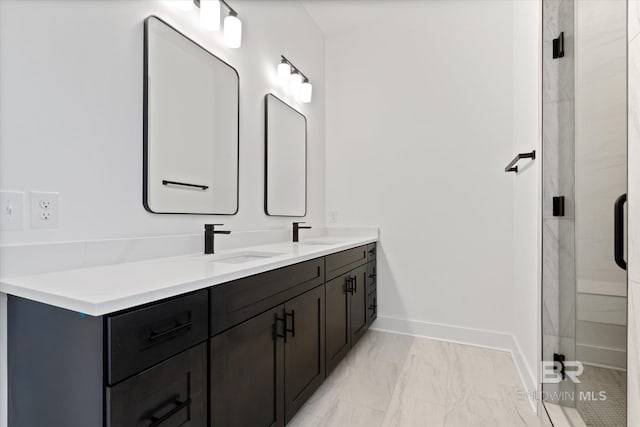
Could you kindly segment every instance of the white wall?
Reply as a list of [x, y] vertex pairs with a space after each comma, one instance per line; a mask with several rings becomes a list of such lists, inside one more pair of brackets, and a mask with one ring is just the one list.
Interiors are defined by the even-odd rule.
[[[442, 326], [459, 329], [459, 337], [482, 334], [484, 330], [516, 337], [524, 351], [529, 377], [536, 373], [537, 291], [538, 170], [536, 164], [523, 177], [505, 174], [504, 168], [517, 151], [534, 149], [539, 139], [539, 2], [457, 1], [407, 2], [401, 2], [380, 21], [327, 37], [327, 203], [328, 219], [336, 212], [339, 224], [379, 225], [381, 230], [381, 248], [379, 258], [379, 325], [426, 331]], [[516, 224], [526, 228], [514, 235]], [[525, 217], [513, 219], [522, 212], [529, 214]], [[514, 265], [521, 270], [514, 276]]]
[[[243, 46], [237, 50], [225, 48], [220, 33], [212, 35], [201, 29], [196, 11], [188, 13], [178, 11], [170, 1], [133, 0], [109, 1], [4, 1], [0, 1], [0, 122], [0, 187], [4, 190], [61, 192], [60, 229], [1, 232], [1, 244], [193, 233], [200, 233], [204, 222], [221, 222], [233, 230], [286, 227], [291, 219], [267, 217], [264, 213], [264, 95], [271, 91], [289, 100], [275, 84], [275, 67], [284, 53], [308, 75], [314, 85], [314, 98], [311, 104], [292, 104], [308, 117], [308, 223], [323, 226], [325, 213], [324, 144], [324, 38], [299, 2], [283, 1], [232, 1], [244, 24]], [[236, 68], [240, 75], [240, 198], [238, 215], [230, 217], [155, 215], [147, 213], [142, 207], [143, 19], [152, 14], [156, 14]]]
[[542, 213], [541, 198], [542, 154], [541, 79], [542, 70], [541, 63], [542, 36], [541, 31], [542, 10], [540, 1], [535, 0], [513, 2], [514, 10], [512, 49], [513, 55], [513, 152], [526, 152], [536, 149], [537, 160], [529, 169], [523, 170], [513, 178], [514, 216], [513, 242], [514, 270], [511, 301], [512, 307], [511, 330], [518, 344], [530, 378], [536, 378], [541, 351], [539, 347], [541, 293], [541, 237]]
[[[299, 2], [246, 0], [231, 2], [243, 22], [243, 46], [237, 50], [225, 48], [219, 34], [212, 35], [200, 29], [196, 12], [187, 13], [176, 10], [172, 1], [132, 0], [54, 1], [0, 0], [0, 190], [60, 192], [60, 228], [52, 230], [32, 230], [26, 220], [26, 230], [0, 232], [0, 275], [22, 274], [199, 251], [204, 222], [224, 223], [230, 230], [274, 229], [260, 238], [287, 237], [291, 219], [267, 217], [264, 213], [264, 95], [271, 91], [288, 101], [308, 117], [308, 222], [318, 228], [325, 224], [325, 132], [324, 37]], [[143, 20], [151, 14], [156, 14], [236, 68], [240, 76], [240, 198], [238, 215], [231, 217], [159, 215], [148, 214], [142, 206]], [[308, 75], [314, 86], [314, 102], [301, 106], [275, 86], [275, 67], [283, 53]], [[6, 427], [6, 298], [0, 294], [0, 427]], [[229, 239], [246, 240], [252, 233], [233, 233]], [[104, 241], [100, 239], [147, 237], [155, 238]], [[68, 244], [50, 244], [61, 241], [76, 241]]]

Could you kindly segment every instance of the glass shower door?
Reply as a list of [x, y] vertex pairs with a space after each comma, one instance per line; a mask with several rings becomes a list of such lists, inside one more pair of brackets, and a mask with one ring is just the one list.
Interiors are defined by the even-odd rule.
[[580, 417], [589, 426], [618, 426], [626, 424], [626, 309], [627, 276], [622, 260], [625, 250], [623, 219], [624, 205], [620, 196], [626, 193], [627, 172], [626, 107], [626, 2], [614, 0], [543, 0], [543, 304], [542, 310], [543, 350], [543, 372], [550, 374], [543, 381], [543, 398], [546, 402], [560, 404], [571, 417]]

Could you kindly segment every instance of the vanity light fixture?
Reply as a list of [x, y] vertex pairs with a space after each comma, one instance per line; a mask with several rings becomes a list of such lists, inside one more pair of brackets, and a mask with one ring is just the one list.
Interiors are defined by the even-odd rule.
[[200, 0], [200, 22], [203, 28], [210, 31], [218, 31], [220, 28], [220, 0]]
[[306, 103], [310, 103], [311, 102], [312, 94], [312, 86], [308, 79], [305, 77], [303, 82], [301, 85], [298, 98], [300, 102]]
[[312, 85], [307, 76], [303, 73], [290, 61], [286, 57], [282, 55], [281, 60], [277, 67], [277, 81], [280, 86], [288, 86], [288, 92], [296, 97], [299, 102], [306, 103], [310, 103], [312, 98]]
[[227, 46], [231, 48], [238, 48], [241, 46], [242, 32], [242, 23], [238, 17], [236, 12], [229, 7], [229, 14], [224, 20], [224, 41]]
[[299, 70], [294, 70], [290, 78], [289, 87], [288, 89], [290, 94], [295, 95], [293, 96], [298, 97], [303, 78], [301, 74], [297, 71]]
[[224, 20], [223, 38], [226, 46], [232, 48], [240, 48], [242, 39], [242, 23], [238, 17], [237, 12], [224, 0], [181, 0], [178, 2], [180, 8], [187, 11], [192, 9], [194, 5], [200, 8], [200, 22], [203, 28], [210, 31], [217, 31], [220, 29], [221, 5], [225, 6], [229, 13]]
[[291, 76], [291, 67], [284, 57], [283, 57], [280, 64], [278, 64], [277, 69], [277, 80], [278, 84], [284, 86], [288, 84]]

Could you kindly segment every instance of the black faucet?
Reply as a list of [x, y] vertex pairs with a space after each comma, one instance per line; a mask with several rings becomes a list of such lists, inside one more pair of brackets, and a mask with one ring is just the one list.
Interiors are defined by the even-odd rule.
[[306, 222], [293, 222], [293, 242], [299, 242], [299, 230], [302, 229], [310, 229], [313, 227], [309, 226], [301, 226], [298, 224], [303, 224]]
[[205, 224], [204, 229], [205, 227], [204, 238], [204, 250], [205, 254], [214, 254], [214, 238], [215, 234], [229, 234], [232, 232], [228, 230], [215, 230], [215, 226], [222, 226], [225, 224]]

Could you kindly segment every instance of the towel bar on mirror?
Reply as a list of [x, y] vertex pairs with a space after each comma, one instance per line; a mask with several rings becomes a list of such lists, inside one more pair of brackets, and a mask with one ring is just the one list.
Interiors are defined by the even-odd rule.
[[505, 172], [518, 172], [518, 166], [515, 164], [521, 159], [532, 158], [530, 159], [535, 160], [536, 156], [535, 155], [535, 150], [532, 151], [528, 153], [521, 153], [517, 154], [515, 158], [505, 167]]
[[205, 185], [187, 183], [179, 182], [175, 181], [163, 180], [161, 185], [170, 186], [177, 186], [194, 188], [198, 188], [202, 190], [206, 190], [210, 187]]

